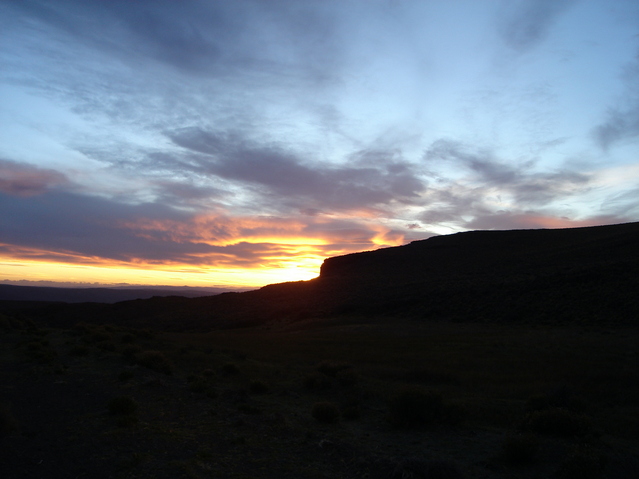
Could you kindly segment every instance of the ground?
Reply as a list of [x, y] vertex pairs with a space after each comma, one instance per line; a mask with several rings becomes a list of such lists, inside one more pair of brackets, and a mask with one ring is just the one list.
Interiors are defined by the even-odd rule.
[[[619, 329], [399, 321], [386, 318], [354, 317], [198, 333], [162, 333], [105, 324], [79, 324], [70, 328], [54, 328], [4, 316], [1, 323], [1, 388], [0, 475], [6, 477], [80, 478], [420, 478], [639, 478], [639, 330]], [[338, 411], [335, 419], [315, 413], [318, 402]], [[398, 416], [410, 418], [403, 425], [392, 419]], [[410, 390], [417, 401], [405, 401]]]

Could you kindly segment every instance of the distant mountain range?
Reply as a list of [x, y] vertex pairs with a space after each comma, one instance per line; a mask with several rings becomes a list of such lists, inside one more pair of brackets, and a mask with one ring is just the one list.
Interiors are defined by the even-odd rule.
[[219, 288], [166, 287], [156, 288], [136, 288], [132, 287], [114, 288], [101, 287], [97, 288], [75, 288], [57, 287], [25, 286], [0, 284], [0, 301], [34, 301], [80, 303], [85, 302], [112, 303], [137, 299], [147, 299], [156, 296], [162, 297], [171, 296], [181, 296], [191, 298], [219, 294], [230, 290]]
[[616, 225], [568, 229], [493, 231], [474, 231], [434, 237], [401, 246], [325, 259], [319, 277], [313, 280], [270, 285], [254, 291], [188, 299], [172, 297], [122, 302], [110, 305], [52, 305], [28, 310], [33, 317], [59, 324], [72, 324], [90, 317], [95, 321], [118, 322], [138, 327], [152, 327], [174, 330], [194, 329], [201, 330], [337, 318], [371, 318], [387, 320], [397, 317], [426, 320], [568, 324], [639, 326], [639, 222]]

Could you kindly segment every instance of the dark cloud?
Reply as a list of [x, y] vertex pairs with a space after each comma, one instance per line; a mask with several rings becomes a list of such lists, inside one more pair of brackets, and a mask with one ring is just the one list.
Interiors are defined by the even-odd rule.
[[[584, 192], [591, 178], [586, 174], [569, 170], [562, 170], [547, 172], [537, 172], [533, 170], [535, 163], [530, 161], [517, 165], [498, 159], [490, 150], [481, 150], [470, 148], [461, 143], [447, 140], [437, 140], [425, 153], [424, 158], [426, 163], [443, 160], [472, 173], [475, 186], [471, 194], [481, 198], [481, 191], [491, 187], [497, 187], [503, 192], [511, 194], [519, 205], [546, 204], [557, 198], [571, 195], [577, 192]], [[469, 207], [466, 203], [461, 207]]]
[[376, 151], [360, 154], [365, 158], [374, 155], [376, 161], [369, 161], [360, 166], [330, 166], [310, 161], [304, 162], [296, 155], [277, 147], [258, 145], [235, 134], [220, 135], [194, 128], [167, 133], [172, 141], [188, 150], [205, 155], [198, 157], [199, 164], [192, 167], [195, 171], [260, 188], [267, 195], [282, 199], [282, 203], [298, 210], [319, 209], [348, 209], [373, 207], [389, 204], [396, 201], [403, 202], [415, 201], [425, 186], [408, 163], [397, 159], [393, 153]]
[[[173, 264], [230, 267], [257, 267], [298, 256], [299, 251], [287, 243], [295, 245], [298, 237], [313, 237], [319, 243], [332, 241], [332, 245], [308, 246], [309, 250], [321, 255], [325, 251], [354, 251], [373, 248], [380, 232], [354, 220], [325, 220], [306, 217], [292, 218], [267, 217], [231, 218], [220, 214], [203, 216], [157, 204], [127, 204], [105, 199], [69, 193], [56, 192], [17, 198], [0, 193], [0, 218], [3, 218], [1, 255], [33, 260], [73, 262], [91, 264], [115, 262], [167, 265]], [[401, 232], [386, 232], [387, 239], [397, 241]]]
[[603, 149], [607, 149], [614, 144], [627, 139], [633, 139], [639, 137], [639, 101], [636, 104], [626, 108], [616, 108], [608, 110], [607, 118], [602, 124], [595, 128], [594, 135], [599, 144]]
[[[454, 224], [463, 229], [501, 229], [569, 226], [573, 224], [578, 227], [579, 222], [557, 216], [549, 206], [558, 200], [568, 201], [571, 196], [585, 193], [589, 190], [591, 179], [589, 175], [577, 171], [566, 169], [549, 172], [535, 172], [535, 163], [530, 161], [519, 164], [510, 164], [498, 158], [493, 152], [469, 147], [461, 143], [447, 140], [438, 140], [425, 152], [424, 160], [428, 168], [433, 162], [455, 168], [457, 179], [453, 179], [453, 175], [432, 184], [424, 198], [424, 209], [418, 219], [427, 224], [435, 225], [445, 223]], [[610, 222], [615, 222], [612, 218], [620, 219], [612, 215], [601, 219]]]
[[544, 39], [556, 18], [560, 14], [573, 4], [575, 0], [521, 0], [509, 2], [500, 30], [502, 37], [508, 46], [518, 51], [526, 51]]
[[[30, 17], [72, 38], [79, 44], [92, 47], [141, 66], [151, 59], [188, 74], [206, 74], [227, 75], [239, 71], [267, 72], [274, 75], [292, 74], [316, 81], [326, 79], [339, 56], [333, 26], [334, 20], [326, 9], [318, 9], [316, 5], [292, 1], [264, 2], [248, 0], [236, 0], [232, 2], [202, 1], [177, 2], [166, 0], [138, 0], [134, 2], [122, 0], [64, 0], [53, 2], [32, 0], [18, 1], [13, 0], [8, 3]], [[287, 43], [286, 55], [281, 54], [278, 46]]]
[[603, 122], [594, 128], [594, 136], [599, 145], [605, 150], [617, 143], [626, 140], [636, 140], [639, 136], [639, 51], [637, 51], [633, 62], [627, 65], [620, 78], [625, 85], [625, 90], [617, 105], [608, 109], [606, 116]]
[[61, 173], [51, 169], [46, 169], [20, 163], [0, 159], [0, 193], [18, 196], [29, 196], [42, 194], [52, 189], [67, 185], [70, 183], [67, 177]]

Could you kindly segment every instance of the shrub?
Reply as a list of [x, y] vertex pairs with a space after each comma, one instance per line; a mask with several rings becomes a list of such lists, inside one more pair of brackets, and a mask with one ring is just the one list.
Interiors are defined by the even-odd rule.
[[238, 367], [235, 363], [224, 363], [226, 364], [222, 365], [221, 370], [222, 374], [226, 375], [227, 376], [232, 376], [237, 375], [240, 373], [240, 369]]
[[330, 402], [318, 402], [313, 405], [311, 411], [312, 415], [318, 422], [326, 424], [333, 423], [337, 422], [340, 415], [338, 407], [334, 404]]
[[136, 412], [138, 405], [136, 401], [131, 398], [127, 396], [121, 396], [113, 398], [109, 401], [108, 405], [108, 409], [111, 415], [130, 415]]
[[12, 324], [11, 319], [7, 316], [3, 314], [0, 313], [0, 329], [2, 329], [6, 331], [8, 331], [12, 329]]
[[343, 386], [350, 387], [355, 386], [359, 381], [359, 376], [357, 372], [351, 368], [339, 371], [336, 375], [336, 378], [339, 384]]
[[534, 463], [536, 460], [539, 447], [539, 442], [534, 436], [528, 435], [517, 434], [507, 436], [503, 442], [500, 457], [501, 460], [507, 464], [514, 466], [522, 466]]
[[131, 346], [126, 346], [122, 351], [122, 357], [126, 360], [130, 362], [134, 362], [136, 361], [136, 357], [142, 350], [139, 346], [135, 345], [129, 345]]
[[137, 363], [149, 369], [169, 375], [171, 375], [173, 371], [173, 366], [165, 355], [159, 351], [145, 351], [138, 354], [136, 357]]
[[311, 390], [323, 390], [328, 389], [332, 387], [332, 383], [330, 379], [324, 375], [316, 373], [310, 374], [304, 377], [303, 382], [304, 387]]
[[8, 404], [0, 403], [0, 436], [10, 434], [18, 431], [18, 422], [12, 413], [10, 406]]
[[116, 345], [111, 341], [106, 340], [108, 341], [101, 341], [96, 344], [96, 347], [104, 351], [115, 352], [116, 350]]
[[132, 331], [137, 337], [141, 339], [145, 339], [149, 340], [154, 338], [156, 334], [152, 331], [148, 329], [143, 329], [145, 330], [134, 330]]
[[133, 371], [129, 370], [124, 370], [120, 372], [118, 376], [118, 380], [121, 382], [126, 382], [133, 378], [135, 376], [134, 375]]
[[418, 428], [431, 426], [440, 423], [448, 422], [449, 416], [449, 407], [445, 405], [441, 394], [435, 391], [425, 390], [415, 387], [409, 387], [404, 389], [397, 394], [390, 400], [388, 405], [389, 413], [389, 419], [392, 425], [396, 427], [407, 428]]
[[94, 333], [89, 336], [84, 338], [87, 342], [96, 343], [104, 342], [108, 341], [112, 341], [112, 335], [109, 333], [102, 331], [95, 331]]
[[586, 447], [582, 447], [576, 449], [571, 452], [561, 465], [555, 474], [556, 479], [597, 479], [601, 478], [606, 464], [606, 459], [604, 455]]
[[545, 435], [560, 437], [572, 437], [585, 435], [591, 431], [591, 426], [587, 419], [583, 416], [567, 409], [557, 408], [543, 409], [545, 410], [534, 411], [526, 415], [521, 427], [523, 430]]
[[263, 381], [259, 380], [255, 380], [250, 383], [249, 389], [251, 393], [256, 394], [264, 394], [269, 392], [270, 390], [269, 385]]
[[427, 461], [416, 459], [408, 459], [398, 463], [390, 476], [393, 479], [417, 478], [440, 479], [463, 479], [465, 476], [454, 463], [447, 461]]
[[207, 390], [207, 386], [206, 381], [201, 377], [198, 376], [190, 378], [188, 381], [189, 383], [189, 390], [196, 393], [205, 393]]
[[88, 356], [90, 351], [88, 347], [81, 345], [73, 345], [69, 351], [69, 355], [81, 357]]
[[584, 401], [581, 397], [574, 395], [570, 389], [566, 387], [560, 387], [546, 394], [537, 395], [529, 398], [526, 404], [526, 411], [531, 412], [553, 408], [558, 408], [567, 409], [575, 411], [583, 411], [585, 406]]
[[359, 401], [355, 400], [351, 400], [346, 402], [347, 403], [342, 404], [341, 411], [342, 418], [345, 420], [350, 421], [359, 419], [361, 415], [361, 410]]
[[351, 364], [341, 362], [323, 361], [318, 365], [317, 371], [327, 376], [335, 378], [339, 372], [351, 368]]
[[121, 335], [120, 340], [123, 344], [130, 344], [135, 342], [137, 337], [133, 334], [129, 333], [125, 333]]
[[237, 410], [242, 413], [247, 414], [254, 415], [258, 415], [262, 413], [262, 410], [255, 406], [251, 405], [247, 403], [241, 403], [237, 406]]

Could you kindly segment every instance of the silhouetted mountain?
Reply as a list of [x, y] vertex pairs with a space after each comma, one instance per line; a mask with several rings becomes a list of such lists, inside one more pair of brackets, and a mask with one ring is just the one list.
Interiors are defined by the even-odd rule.
[[190, 298], [213, 295], [228, 291], [220, 288], [202, 289], [196, 288], [77, 288], [26, 286], [0, 284], [0, 300], [23, 301], [34, 301], [57, 302], [76, 303], [89, 302], [110, 303], [138, 299], [146, 299], [156, 296], [182, 296]]
[[106, 305], [57, 305], [38, 312], [38, 316], [60, 323], [70, 323], [89, 317], [99, 320], [170, 329], [207, 329], [219, 327], [238, 327], [271, 322], [342, 316], [409, 317], [416, 320], [495, 321], [538, 323], [568, 323], [610, 325], [637, 325], [639, 316], [639, 222], [616, 225], [568, 229], [497, 231], [474, 231], [434, 237], [402, 246], [330, 258], [324, 262], [319, 277], [309, 281], [275, 284], [244, 293], [228, 293], [202, 298], [157, 298]]

